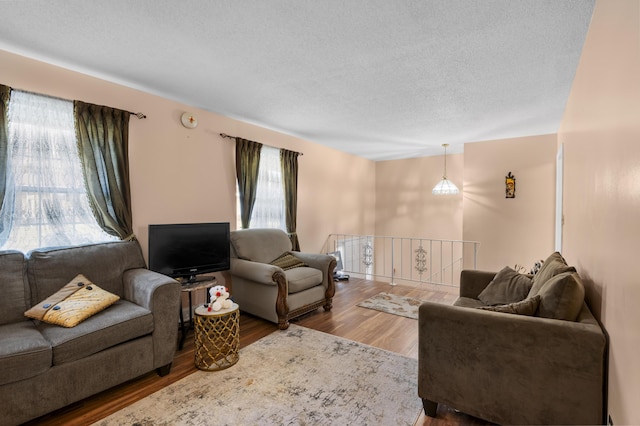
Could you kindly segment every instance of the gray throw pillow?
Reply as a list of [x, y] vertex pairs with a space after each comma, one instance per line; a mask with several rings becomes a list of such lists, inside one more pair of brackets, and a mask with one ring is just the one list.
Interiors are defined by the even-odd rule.
[[554, 252], [543, 262], [540, 269], [533, 277], [533, 284], [527, 297], [534, 297], [548, 280], [559, 274], [567, 272], [576, 272], [575, 268], [571, 266], [568, 266], [565, 260], [559, 252]]
[[478, 309], [521, 315], [532, 316], [536, 313], [540, 302], [540, 296], [538, 295], [531, 298], [527, 299], [517, 302], [505, 305], [489, 306], [478, 307]]
[[530, 277], [519, 273], [507, 266], [497, 273], [493, 280], [487, 286], [478, 296], [478, 299], [486, 305], [501, 305], [508, 304], [520, 301], [526, 298], [532, 286], [532, 281]]
[[553, 277], [546, 281], [538, 293], [540, 297], [540, 304], [538, 309], [537, 316], [541, 317], [571, 321], [576, 321], [584, 302], [585, 289], [579, 276], [576, 272], [564, 272]]

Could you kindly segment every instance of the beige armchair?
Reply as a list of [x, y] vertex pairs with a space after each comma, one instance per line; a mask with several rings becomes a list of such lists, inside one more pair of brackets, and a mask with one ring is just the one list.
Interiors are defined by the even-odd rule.
[[283, 330], [289, 328], [289, 320], [322, 307], [327, 311], [332, 308], [332, 301], [335, 291], [333, 276], [336, 261], [333, 256], [321, 254], [304, 253], [292, 251], [291, 241], [286, 233], [278, 229], [245, 229], [231, 232], [231, 294], [234, 301], [239, 304], [241, 310], [275, 323]]

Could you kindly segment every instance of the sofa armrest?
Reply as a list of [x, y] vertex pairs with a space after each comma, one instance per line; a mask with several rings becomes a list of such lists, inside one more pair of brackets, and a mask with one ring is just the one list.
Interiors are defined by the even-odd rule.
[[170, 277], [142, 268], [126, 270], [123, 275], [124, 298], [140, 306], [144, 307], [153, 313], [154, 323], [153, 339], [154, 353], [154, 367], [158, 368], [171, 363], [175, 354], [177, 343], [179, 316], [181, 302], [180, 291], [180, 283]]
[[284, 278], [284, 272], [281, 268], [274, 265], [235, 258], [231, 258], [230, 267], [230, 272], [232, 276], [236, 276], [248, 280], [258, 283], [268, 285], [276, 285], [280, 274]]
[[477, 299], [479, 294], [483, 291], [496, 275], [496, 272], [473, 270], [462, 270], [460, 277], [460, 297], [465, 297], [475, 299]]
[[551, 423], [570, 424], [574, 423], [591, 424], [602, 421], [602, 411], [605, 340], [604, 334], [598, 325], [508, 314], [425, 302], [419, 307], [419, 352], [418, 391], [421, 398], [445, 404], [467, 413], [493, 422], [530, 424]]
[[302, 252], [292, 251], [291, 254], [304, 262], [309, 266], [313, 268], [318, 269], [325, 273], [329, 270], [332, 262], [335, 264], [331, 270], [332, 273], [335, 266], [336, 260], [333, 256], [324, 254], [312, 253], [306, 253]]

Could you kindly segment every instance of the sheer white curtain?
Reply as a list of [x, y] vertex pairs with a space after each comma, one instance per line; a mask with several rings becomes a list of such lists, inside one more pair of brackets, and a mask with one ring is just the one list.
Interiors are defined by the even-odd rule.
[[11, 225], [8, 238], [1, 248], [18, 250], [26, 252], [34, 248], [87, 243], [118, 239], [105, 233], [98, 225], [92, 213], [86, 194], [75, 134], [72, 102], [25, 92], [12, 91], [8, 111], [8, 134], [9, 138], [7, 194], [4, 207], [0, 213], [0, 220]]
[[263, 146], [261, 150], [256, 199], [252, 214], [250, 225], [251, 228], [277, 228], [286, 231], [286, 223], [284, 205], [284, 190], [282, 178], [282, 173], [280, 161], [280, 150], [276, 148]]

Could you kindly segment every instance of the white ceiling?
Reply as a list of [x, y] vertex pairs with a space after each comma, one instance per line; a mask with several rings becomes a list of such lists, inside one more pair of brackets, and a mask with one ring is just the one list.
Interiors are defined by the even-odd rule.
[[462, 152], [464, 143], [557, 132], [591, 18], [595, 0], [94, 0], [1, 0], [0, 49], [31, 57], [295, 136], [373, 160], [394, 159], [443, 154], [441, 144], [450, 143], [449, 153]]

